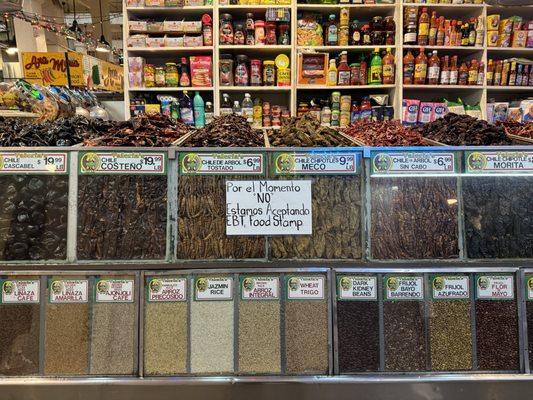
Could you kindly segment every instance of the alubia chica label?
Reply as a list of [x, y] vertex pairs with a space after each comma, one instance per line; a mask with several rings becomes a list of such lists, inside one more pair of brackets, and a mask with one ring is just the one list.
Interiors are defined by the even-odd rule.
[[477, 299], [500, 300], [507, 300], [514, 299], [514, 279], [512, 275], [482, 275], [476, 277]]
[[387, 276], [385, 280], [386, 300], [424, 300], [423, 277], [419, 276]]
[[88, 279], [54, 279], [49, 281], [49, 299], [51, 303], [86, 303], [88, 300]]
[[109, 279], [103, 278], [97, 280], [95, 284], [95, 301], [103, 303], [126, 303], [134, 301], [134, 279]]
[[233, 296], [233, 277], [197, 277], [194, 284], [195, 290], [195, 300], [201, 301], [204, 300], [232, 300]]
[[3, 280], [1, 284], [2, 286], [2, 303], [7, 304], [17, 304], [40, 303], [40, 281], [35, 279], [31, 280]]
[[287, 296], [288, 300], [320, 300], [325, 298], [325, 292], [324, 288], [325, 284], [325, 280], [324, 276], [292, 276], [287, 278]]
[[241, 278], [241, 295], [243, 300], [275, 300], [279, 298], [279, 277], [262, 277], [248, 276]]
[[463, 299], [469, 299], [470, 295], [469, 284], [469, 276], [451, 276], [437, 276], [433, 277], [432, 282], [433, 299], [438, 300]]
[[187, 282], [186, 278], [174, 277], [152, 277], [147, 280], [148, 295], [147, 298], [149, 302], [178, 302], [187, 300], [186, 286]]
[[377, 278], [374, 276], [341, 276], [337, 278], [338, 296], [338, 300], [377, 300]]

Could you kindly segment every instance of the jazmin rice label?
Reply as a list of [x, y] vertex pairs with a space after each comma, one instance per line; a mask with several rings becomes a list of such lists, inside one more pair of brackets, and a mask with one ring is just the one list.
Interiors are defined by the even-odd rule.
[[339, 276], [337, 280], [338, 296], [338, 300], [377, 300], [377, 278], [374, 276]]
[[208, 300], [232, 300], [233, 296], [233, 277], [197, 277], [195, 280], [195, 300], [199, 301]]
[[248, 276], [241, 278], [241, 298], [244, 300], [277, 300], [279, 297], [279, 277], [264, 277]]
[[288, 300], [320, 300], [325, 298], [325, 289], [324, 291], [325, 279], [323, 276], [293, 276], [287, 278], [287, 296]]
[[84, 279], [57, 279], [49, 281], [49, 298], [51, 303], [84, 303], [88, 302], [88, 280]]
[[387, 276], [385, 279], [386, 300], [424, 300], [423, 277], [419, 276]]
[[186, 278], [170, 277], [153, 277], [148, 279], [147, 284], [148, 294], [146, 299], [150, 302], [178, 302], [187, 300], [186, 286], [187, 282]]
[[100, 303], [129, 303], [134, 301], [134, 279], [111, 279], [101, 278], [103, 279], [98, 279], [95, 285], [96, 288], [95, 293], [96, 293], [95, 300]]
[[21, 304], [40, 303], [40, 280], [5, 280], [1, 282], [2, 288], [2, 303], [7, 304]]

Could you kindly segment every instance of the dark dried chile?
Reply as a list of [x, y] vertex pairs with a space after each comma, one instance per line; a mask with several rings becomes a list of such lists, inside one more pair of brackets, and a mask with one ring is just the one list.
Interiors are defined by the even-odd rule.
[[522, 123], [514, 121], [498, 121], [496, 125], [502, 126], [507, 134], [519, 136], [531, 139], [533, 139], [533, 122], [526, 122]]
[[526, 303], [526, 309], [527, 327], [528, 347], [529, 361], [530, 369], [533, 369], [533, 302], [528, 299]]
[[78, 208], [79, 212], [78, 223], [78, 258], [83, 259], [161, 259], [165, 257], [166, 251], [167, 203], [167, 176], [100, 176], [80, 176], [79, 183]]
[[352, 137], [367, 146], [427, 146], [427, 144], [419, 133], [403, 125], [399, 120], [385, 121], [376, 121], [360, 120], [342, 130], [345, 134]]

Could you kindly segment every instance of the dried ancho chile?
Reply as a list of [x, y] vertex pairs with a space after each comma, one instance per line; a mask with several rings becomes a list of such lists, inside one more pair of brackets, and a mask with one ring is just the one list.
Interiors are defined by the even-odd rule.
[[358, 120], [354, 124], [342, 130], [346, 135], [350, 136], [368, 146], [427, 146], [422, 136], [415, 131], [403, 125], [399, 120], [385, 121], [378, 121]]
[[28, 176], [16, 175], [0, 177], [0, 186], [2, 190], [0, 196], [2, 207], [0, 214], [0, 249], [1, 259], [8, 260], [53, 260], [66, 259], [68, 190], [68, 176]]
[[161, 259], [165, 257], [166, 249], [167, 201], [167, 176], [109, 176], [101, 175], [99, 176], [80, 176], [79, 181], [78, 208], [79, 212], [78, 221], [78, 258], [83, 259]]
[[466, 249], [468, 258], [533, 258], [533, 177], [484, 177], [463, 177], [463, 192], [465, 223]]
[[458, 243], [458, 214], [457, 203], [449, 200], [457, 200], [456, 178], [415, 178], [372, 178], [371, 183], [371, 250], [373, 259], [418, 259], [451, 258], [458, 257], [459, 252]]

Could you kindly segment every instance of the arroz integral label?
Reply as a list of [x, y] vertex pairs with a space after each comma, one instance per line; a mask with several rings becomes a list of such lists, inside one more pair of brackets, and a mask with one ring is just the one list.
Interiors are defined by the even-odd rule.
[[88, 300], [88, 280], [84, 279], [56, 279], [49, 281], [49, 299], [51, 303], [86, 303]]
[[353, 152], [336, 153], [330, 152], [300, 152], [296, 153], [274, 153], [274, 173], [278, 175], [335, 174], [357, 174], [357, 154]]
[[5, 304], [15, 304], [38, 303], [40, 302], [40, 281], [36, 279], [20, 279], [8, 280], [10, 279], [1, 281], [2, 293], [1, 302]]
[[341, 300], [377, 300], [377, 278], [374, 276], [356, 276], [346, 275], [337, 277], [338, 299]]
[[325, 276], [293, 276], [286, 279], [287, 287], [287, 296], [288, 300], [319, 300], [325, 298]]
[[105, 303], [128, 303], [134, 301], [134, 279], [113, 279], [101, 278], [96, 281], [95, 290], [96, 295], [95, 298], [96, 302]]
[[241, 298], [244, 300], [277, 300], [279, 297], [279, 277], [247, 276], [240, 278], [241, 288]]
[[466, 173], [508, 173], [533, 172], [533, 151], [471, 151], [466, 153]]
[[509, 300], [514, 299], [514, 277], [511, 275], [482, 275], [476, 277], [477, 299], [497, 300]]
[[49, 152], [45, 153], [39, 152], [0, 152], [0, 174], [24, 173], [29, 174], [33, 173], [40, 174], [64, 174], [68, 172], [68, 154], [59, 152]]
[[187, 294], [186, 290], [187, 286], [187, 279], [179, 277], [152, 277], [147, 279], [147, 288], [148, 292], [147, 299], [150, 302], [172, 302], [187, 301]]
[[84, 152], [80, 153], [80, 174], [159, 174], [163, 175], [166, 174], [166, 153], [162, 152], [97, 152], [92, 151], [90, 152]]
[[470, 280], [468, 276], [450, 275], [443, 275], [441, 276], [434, 276], [432, 279], [432, 296], [434, 300], [470, 299]]
[[386, 300], [424, 300], [423, 276], [387, 276], [385, 279], [385, 285]]
[[264, 155], [260, 153], [242, 153], [238, 152], [232, 153], [185, 153], [179, 155], [179, 165], [181, 174], [188, 175], [220, 175], [229, 174], [260, 175], [264, 173]]
[[454, 152], [395, 152], [371, 152], [372, 168], [373, 174], [408, 174], [412, 173], [423, 174], [447, 174], [456, 172], [456, 158]]
[[233, 297], [233, 277], [197, 277], [195, 280], [195, 300], [201, 301], [204, 300], [231, 300]]

